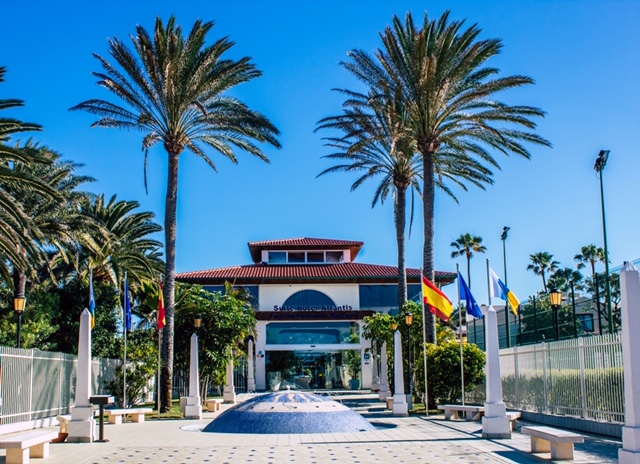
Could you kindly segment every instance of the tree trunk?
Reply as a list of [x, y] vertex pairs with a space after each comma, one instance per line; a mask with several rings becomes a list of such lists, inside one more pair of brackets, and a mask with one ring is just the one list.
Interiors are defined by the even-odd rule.
[[[434, 156], [435, 150], [432, 151], [428, 150], [421, 151], [423, 160], [423, 205], [424, 227], [423, 262], [423, 273], [425, 277], [435, 283], [434, 254], [434, 211], [435, 191], [434, 168]], [[436, 326], [435, 315], [425, 308], [425, 319], [424, 323], [425, 339], [427, 343], [436, 343]]]
[[400, 311], [407, 300], [407, 278], [405, 252], [405, 237], [406, 215], [406, 188], [400, 187], [396, 189], [395, 219], [398, 257], [398, 307]]
[[165, 208], [165, 255], [166, 263], [165, 267], [164, 296], [166, 319], [166, 324], [163, 331], [162, 348], [162, 357], [163, 361], [161, 381], [162, 385], [162, 394], [161, 409], [163, 413], [171, 410], [172, 400], [172, 390], [174, 347], [174, 323], [175, 301], [175, 259], [176, 255], [178, 180], [179, 154], [169, 152], [169, 159], [167, 188]]
[[24, 272], [14, 265], [13, 273], [14, 293], [14, 297], [25, 297], [27, 276]]
[[470, 261], [471, 257], [469, 253], [466, 254], [467, 261], [467, 265], [468, 285], [469, 289], [471, 289], [471, 285], [470, 268]]

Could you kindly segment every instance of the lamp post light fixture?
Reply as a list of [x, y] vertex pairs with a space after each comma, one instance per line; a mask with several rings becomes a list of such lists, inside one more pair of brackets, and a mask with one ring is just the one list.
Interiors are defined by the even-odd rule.
[[396, 332], [394, 331], [396, 331], [398, 327], [398, 323], [395, 321], [391, 323], [391, 327], [394, 333]]
[[594, 170], [599, 173], [600, 183], [601, 205], [604, 247], [605, 263], [605, 278], [607, 310], [609, 322], [609, 329], [610, 333], [614, 333], [615, 331], [612, 313], [611, 298], [611, 289], [609, 267], [609, 257], [608, 253], [606, 229], [604, 196], [602, 172], [607, 162], [610, 150], [601, 150], [599, 153], [594, 166]]
[[549, 291], [551, 304], [554, 314], [555, 339], [557, 342], [559, 339], [559, 323], [558, 310], [561, 305], [562, 299], [562, 292], [554, 288]]
[[14, 309], [18, 316], [17, 335], [17, 348], [21, 348], [21, 323], [22, 315], [24, 311], [26, 303], [26, 298], [22, 293], [14, 298]]
[[199, 314], [195, 316], [194, 321], [194, 327], [196, 328], [196, 332], [200, 328], [202, 324], [202, 320], [201, 315], [199, 315]]

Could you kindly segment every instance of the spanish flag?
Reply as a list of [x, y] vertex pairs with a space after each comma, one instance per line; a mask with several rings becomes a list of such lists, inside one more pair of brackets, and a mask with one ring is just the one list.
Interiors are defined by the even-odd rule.
[[164, 303], [163, 290], [163, 285], [162, 280], [159, 285], [158, 309], [158, 317], [157, 321], [159, 330], [163, 329], [166, 324], [166, 319]]
[[435, 315], [444, 321], [448, 321], [454, 310], [452, 303], [445, 294], [426, 278], [422, 275], [422, 286], [423, 300], [425, 305], [429, 305], [430, 311]]

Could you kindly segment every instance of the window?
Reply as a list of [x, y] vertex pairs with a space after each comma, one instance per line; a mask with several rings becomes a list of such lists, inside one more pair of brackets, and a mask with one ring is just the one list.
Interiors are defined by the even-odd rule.
[[[391, 311], [391, 314], [397, 314], [398, 309], [398, 288], [397, 284], [379, 285], [366, 285], [362, 284], [359, 286], [360, 310], [371, 310], [387, 312]], [[420, 285], [410, 284], [407, 288], [409, 300], [419, 301], [421, 289]]]
[[322, 322], [287, 322], [269, 323], [267, 326], [267, 344], [312, 344], [316, 345], [327, 344], [343, 344], [360, 343], [358, 322], [340, 321], [342, 322]]
[[594, 314], [578, 314], [577, 316], [579, 320], [580, 330], [583, 332], [594, 332]]
[[324, 307], [329, 307], [328, 310], [336, 306], [330, 297], [323, 293], [315, 290], [302, 290], [291, 295], [284, 303], [282, 307], [291, 307], [295, 308], [302, 307], [311, 307], [320, 310]]
[[270, 251], [269, 254], [269, 263], [272, 264], [285, 264], [286, 262], [287, 253], [286, 252], [274, 251]]
[[271, 264], [313, 264], [330, 263], [328, 264], [340, 263], [344, 261], [343, 251], [272, 251], [268, 251], [268, 262]]
[[324, 261], [324, 252], [307, 252], [307, 262], [310, 263], [323, 263]]
[[288, 255], [288, 262], [291, 263], [305, 263], [305, 252], [289, 252]]

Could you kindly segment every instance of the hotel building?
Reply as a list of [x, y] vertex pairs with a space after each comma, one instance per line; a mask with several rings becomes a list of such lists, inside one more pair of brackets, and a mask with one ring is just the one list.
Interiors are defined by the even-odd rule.
[[[254, 356], [256, 389], [260, 391], [282, 388], [288, 385], [312, 389], [370, 388], [371, 376], [371, 342], [362, 337], [363, 318], [376, 312], [397, 312], [397, 267], [360, 263], [355, 261], [364, 244], [358, 241], [306, 238], [297, 238], [248, 243], [252, 264], [177, 274], [176, 281], [199, 284], [209, 291], [224, 291], [224, 282], [230, 282], [239, 287], [244, 287], [253, 297], [251, 302], [257, 319], [257, 333]], [[407, 269], [408, 296], [413, 299], [420, 294], [420, 269]], [[436, 271], [435, 281], [440, 286], [453, 283], [456, 273]]]

